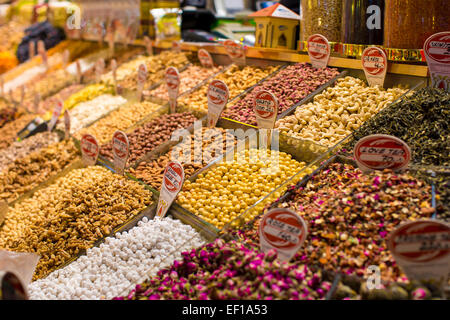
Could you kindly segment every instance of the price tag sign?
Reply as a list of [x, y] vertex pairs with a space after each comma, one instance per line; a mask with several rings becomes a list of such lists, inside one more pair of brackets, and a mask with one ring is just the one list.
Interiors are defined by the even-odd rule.
[[260, 91], [255, 95], [254, 102], [254, 111], [256, 118], [257, 123], [260, 130], [260, 134], [264, 135], [263, 140], [264, 145], [270, 148], [272, 137], [272, 131], [275, 125], [276, 120], [278, 112], [278, 100], [271, 92], [267, 91]]
[[66, 49], [65, 51], [64, 49], [63, 56], [63, 66], [64, 68], [68, 65], [70, 57], [70, 53], [68, 49]]
[[129, 141], [127, 136], [124, 132], [120, 131], [116, 131], [113, 136], [112, 143], [113, 152], [114, 160], [114, 167], [117, 174], [124, 175], [124, 169], [126, 165], [129, 155]]
[[49, 132], [52, 131], [58, 120], [62, 112], [63, 106], [63, 102], [60, 98], [55, 107], [53, 112], [52, 117], [48, 125], [48, 130]]
[[149, 56], [153, 56], [153, 45], [151, 40], [148, 36], [144, 36], [144, 41], [147, 53]]
[[450, 224], [436, 220], [418, 220], [405, 223], [399, 226], [389, 234], [387, 245], [395, 260], [406, 274], [410, 280], [427, 281], [432, 281], [443, 284], [447, 279], [450, 268]]
[[173, 67], [170, 67], [166, 69], [165, 76], [165, 81], [167, 86], [169, 98], [170, 109], [170, 113], [175, 113], [177, 104], [177, 100], [179, 92], [180, 80], [179, 72], [178, 72], [177, 68]]
[[162, 219], [166, 214], [173, 201], [181, 189], [183, 185], [185, 177], [184, 170], [183, 166], [177, 161], [171, 161], [167, 166], [164, 172], [162, 186], [161, 186], [159, 199], [156, 214], [156, 218]]
[[276, 250], [278, 254], [278, 258], [282, 261], [289, 261], [299, 249], [305, 241], [307, 234], [307, 226], [302, 217], [292, 210], [284, 208], [275, 208], [266, 213], [261, 220], [259, 228], [260, 244], [261, 251], [265, 253], [272, 249]]
[[101, 76], [104, 72], [105, 66], [105, 62], [103, 58], [100, 58], [97, 62], [95, 66], [96, 82], [99, 83], [101, 79]]
[[25, 84], [20, 87], [21, 92], [20, 101], [20, 105], [22, 105], [25, 97], [26, 86]]
[[71, 121], [70, 114], [68, 110], [65, 110], [64, 115], [65, 133], [65, 138], [66, 140], [70, 138]]
[[278, 101], [276, 97], [272, 93], [268, 91], [261, 91], [256, 94], [254, 101], [254, 111], [257, 119], [258, 127], [261, 129], [273, 129], [276, 119], [278, 112]]
[[200, 49], [198, 52], [198, 58], [203, 67], [208, 68], [212, 68], [214, 65], [213, 60], [209, 52], [204, 49]]
[[434, 34], [427, 39], [424, 44], [424, 49], [425, 57], [427, 61], [429, 68], [433, 87], [440, 88], [450, 92], [450, 31], [447, 31]]
[[34, 110], [33, 110], [35, 114], [39, 113], [39, 108], [41, 100], [41, 96], [39, 92], [35, 92], [34, 95], [34, 100], [33, 107], [34, 105]]
[[82, 79], [82, 72], [81, 65], [79, 60], [77, 60], [76, 62], [76, 66], [77, 82], [80, 83], [81, 83]]
[[377, 47], [367, 47], [363, 52], [361, 60], [362, 60], [362, 65], [368, 82], [371, 87], [377, 85], [383, 87], [386, 75], [387, 69], [387, 57], [384, 51]]
[[138, 79], [137, 84], [138, 82], [137, 94], [138, 92], [138, 101], [141, 101], [144, 88], [147, 78], [148, 72], [147, 68], [145, 64], [141, 64], [140, 66], [139, 64], [137, 75]]
[[31, 60], [36, 54], [36, 49], [35, 47], [36, 45], [34, 41], [30, 41], [29, 44], [29, 59]]
[[88, 166], [95, 165], [97, 161], [99, 153], [100, 148], [98, 143], [94, 136], [93, 136], [89, 134], [82, 135], [81, 142], [82, 161]]
[[117, 88], [117, 63], [115, 59], [112, 59], [111, 62], [111, 66], [113, 78], [114, 85], [116, 95], [118, 91]]
[[246, 51], [243, 45], [232, 40], [225, 40], [223, 44], [228, 55], [233, 62], [239, 65], [244, 66], [246, 65]]
[[358, 141], [354, 148], [353, 155], [360, 169], [365, 172], [373, 170], [381, 170], [385, 169], [400, 170], [407, 168], [411, 158], [411, 151], [409, 147], [405, 142], [398, 138], [390, 135], [377, 134], [375, 135], [370, 135], [363, 138]]
[[114, 54], [115, 46], [115, 32], [114, 25], [112, 22], [108, 25], [107, 29], [107, 33], [106, 37], [107, 37], [108, 44], [110, 51], [111, 54]]
[[218, 120], [224, 108], [228, 101], [229, 97], [229, 90], [227, 86], [223, 81], [217, 80], [212, 80], [209, 85], [207, 93], [208, 103], [208, 127], [215, 127]]
[[179, 42], [180, 41], [173, 41], [172, 44], [172, 49], [176, 52], [178, 53], [181, 52], [181, 46]]
[[326, 37], [322, 35], [318, 34], [314, 34], [309, 37], [307, 43], [308, 41], [308, 53], [311, 63], [314, 68], [323, 68], [327, 67], [330, 56], [331, 50], [330, 45]]
[[48, 59], [47, 52], [45, 48], [45, 44], [44, 41], [40, 40], [39, 40], [37, 44], [38, 52], [39, 55], [41, 56], [43, 64], [48, 68]]

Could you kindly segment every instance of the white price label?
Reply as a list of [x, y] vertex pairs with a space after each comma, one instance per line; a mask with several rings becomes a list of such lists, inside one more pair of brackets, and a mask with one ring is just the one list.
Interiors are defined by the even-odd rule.
[[427, 39], [424, 44], [424, 51], [427, 62], [429, 68], [433, 87], [440, 88], [450, 92], [450, 31], [447, 31], [434, 34]]
[[83, 162], [88, 166], [95, 165], [97, 161], [100, 149], [97, 141], [94, 136], [93, 136], [89, 134], [85, 134], [81, 139], [81, 149]]
[[56, 105], [53, 112], [52, 117], [48, 125], [48, 130], [49, 132], [53, 130], [53, 129], [57, 123], [60, 116], [62, 112], [63, 106], [63, 101], [61, 100], [59, 100]]
[[137, 90], [138, 96], [138, 101], [141, 101], [145, 84], [147, 79], [148, 72], [147, 68], [145, 64], [141, 64], [140, 66], [139, 64], [137, 75], [138, 79], [137, 80], [138, 86]]
[[64, 115], [65, 133], [65, 138], [66, 140], [70, 138], [71, 120], [70, 115], [68, 110], [65, 110]]
[[113, 152], [114, 160], [114, 167], [117, 174], [124, 175], [124, 169], [126, 165], [129, 155], [129, 141], [127, 136], [124, 132], [120, 131], [116, 131], [113, 136], [112, 143]]
[[179, 72], [178, 72], [177, 68], [173, 67], [170, 67], [166, 69], [165, 75], [165, 79], [168, 91], [170, 107], [170, 113], [174, 113], [176, 112], [177, 100], [179, 92], [180, 80]]
[[243, 45], [232, 40], [225, 40], [223, 44], [228, 55], [233, 62], [239, 65], [244, 66], [246, 65], [246, 50], [244, 46]]
[[367, 47], [363, 52], [361, 59], [364, 72], [365, 72], [366, 78], [370, 86], [375, 86], [377, 85], [383, 87], [387, 71], [387, 57], [384, 51], [377, 47]]
[[171, 161], [167, 166], [163, 174], [163, 178], [156, 214], [156, 218], [163, 218], [166, 214], [173, 201], [181, 189], [183, 185], [185, 177], [184, 170], [183, 166], [177, 161]]
[[302, 217], [292, 210], [284, 208], [276, 208], [271, 210], [270, 210], [262, 217], [259, 228], [260, 242], [260, 250], [266, 253], [273, 248], [277, 251], [278, 257], [281, 261], [289, 261], [301, 247], [305, 240], [307, 235], [307, 226]]
[[216, 124], [224, 108], [228, 101], [229, 97], [229, 90], [227, 86], [223, 81], [217, 80], [212, 80], [208, 88], [207, 94], [208, 102], [208, 127], [215, 127]]
[[328, 63], [331, 51], [330, 45], [327, 39], [323, 36], [319, 34], [313, 34], [308, 39], [308, 54], [310, 58], [310, 61], [313, 67], [318, 68], [325, 68]]
[[198, 52], [198, 56], [199, 60], [203, 67], [208, 68], [212, 68], [214, 65], [213, 60], [209, 52], [204, 49], [200, 49]]

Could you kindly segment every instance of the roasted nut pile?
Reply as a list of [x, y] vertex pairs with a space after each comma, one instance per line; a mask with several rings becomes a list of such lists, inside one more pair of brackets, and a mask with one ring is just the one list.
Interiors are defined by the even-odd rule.
[[298, 107], [293, 115], [284, 118], [277, 121], [275, 127], [290, 137], [311, 140], [325, 146], [329, 147], [334, 145], [358, 128], [366, 121], [390, 104], [407, 91], [401, 88], [385, 89], [378, 87], [368, 87], [362, 80], [351, 77], [346, 77], [337, 80], [336, 85], [315, 96], [313, 102]]
[[[64, 110], [70, 110], [74, 107], [80, 103], [88, 101], [93, 99], [101, 95], [106, 94], [113, 94], [114, 88], [100, 84], [93, 84], [88, 86], [77, 92], [64, 101]], [[50, 116], [51, 118], [51, 113]]]
[[316, 69], [305, 63], [299, 63], [294, 65], [286, 67], [274, 76], [260, 84], [244, 97], [229, 105], [223, 113], [222, 116], [253, 125], [257, 125], [255, 116], [253, 110], [254, 98], [258, 92], [265, 90], [269, 91], [275, 95], [279, 103], [278, 114], [280, 114], [302, 100], [304, 98], [319, 87], [327, 82], [339, 74], [338, 70], [333, 68]]
[[[70, 85], [76, 81], [76, 77], [72, 75], [68, 72], [63, 69], [59, 69], [42, 76], [29, 83], [25, 92], [24, 102], [23, 105], [27, 107], [30, 111], [34, 103], [34, 93], [37, 92], [40, 94], [42, 99], [44, 99], [58, 92], [64, 88]], [[21, 97], [21, 88], [14, 89], [14, 96], [15, 100], [19, 101]]]
[[[117, 70], [116, 71], [116, 77], [117, 81], [121, 81], [131, 74], [136, 72], [137, 69], [139, 65], [143, 63], [148, 63], [146, 62], [151, 61], [152, 57], [139, 56], [129, 61], [124, 63], [118, 66]], [[101, 76], [101, 81], [105, 83], [107, 83], [111, 85], [113, 84], [113, 75], [112, 71], [109, 72]]]
[[14, 142], [7, 148], [0, 151], [0, 172], [4, 170], [5, 168], [16, 160], [24, 157], [31, 153], [39, 150], [59, 141], [59, 137], [57, 133], [51, 132], [42, 132], [28, 138], [22, 141], [18, 141]]
[[[183, 52], [179, 53], [173, 52], [175, 51], [164, 51], [158, 55], [153, 56], [146, 60], [145, 63], [147, 67], [148, 75], [145, 84], [145, 88], [155, 84], [163, 80], [166, 68], [171, 66], [177, 68], [180, 72], [183, 67], [189, 63], [187, 56], [189, 54]], [[132, 71], [134, 72], [126, 76], [122, 81], [117, 80], [119, 84], [122, 88], [131, 89], [137, 89], [137, 68], [139, 65]]]
[[117, 227], [121, 225], [141, 211], [151, 203], [151, 193], [138, 183], [115, 174], [103, 167], [96, 166], [73, 170], [48, 187], [37, 192], [31, 198], [22, 201], [11, 208], [5, 220], [5, 224], [0, 231], [0, 247], [13, 251], [24, 252], [34, 252], [41, 256], [34, 275], [34, 280], [44, 277], [51, 272], [59, 268], [72, 258], [83, 251], [92, 247], [96, 241], [108, 235]]
[[424, 88], [381, 111], [377, 116], [364, 123], [359, 130], [354, 133], [354, 138], [348, 145], [344, 146], [347, 149], [352, 150], [357, 141], [365, 136], [375, 134], [386, 134], [395, 136], [401, 139], [407, 143], [411, 149], [412, 153], [412, 161], [422, 165], [437, 165], [450, 166], [450, 145], [449, 141], [450, 133], [449, 121], [450, 111], [450, 94], [441, 89], [436, 89]]
[[160, 270], [156, 275], [139, 285], [126, 296], [114, 298], [118, 300], [170, 300], [174, 299], [191, 300], [226, 300], [235, 299], [258, 300], [286, 299], [301, 300], [323, 299], [331, 287], [331, 283], [320, 271], [314, 271], [305, 265], [284, 262], [280, 263], [276, 258], [276, 253], [274, 249], [265, 254], [260, 251], [258, 245], [248, 245], [234, 241], [225, 242], [222, 238], [191, 251], [182, 252], [182, 260], [175, 260], [170, 267]]
[[5, 168], [0, 174], [0, 199], [9, 202], [16, 200], [20, 196], [31, 190], [50, 178], [60, 172], [74, 161], [80, 155], [72, 140], [66, 140], [48, 146], [32, 153], [27, 156], [17, 159]]
[[[388, 170], [366, 174], [348, 164], [333, 163], [310, 180], [306, 186], [292, 191], [292, 195], [277, 206], [291, 208], [304, 218], [308, 225], [308, 235], [302, 248], [296, 255], [294, 259], [306, 263], [317, 264], [334, 271], [363, 276], [367, 267], [371, 265], [380, 266], [381, 276], [387, 280], [397, 280], [401, 273], [386, 246], [386, 237], [396, 226], [406, 221], [430, 217], [434, 210], [431, 206], [431, 195], [429, 186], [407, 174], [398, 175]], [[258, 229], [259, 221], [245, 233], [249, 239], [253, 237], [255, 242], [259, 244]]]
[[137, 226], [127, 232], [117, 233], [114, 238], [109, 237], [99, 246], [87, 250], [86, 256], [82, 256], [68, 266], [54, 272], [44, 279], [37, 280], [29, 286], [30, 298], [36, 300], [66, 300], [111, 299], [127, 290], [150, 274], [155, 275], [158, 270], [165, 267], [175, 259], [180, 259], [183, 251], [198, 247], [205, 243], [199, 234], [190, 225], [185, 225], [178, 220], [167, 218], [160, 220], [148, 220], [145, 216]]
[[[201, 66], [195, 65], [190, 65], [187, 69], [180, 73], [180, 80], [179, 93], [180, 95], [192, 89], [211, 76], [217, 73], [224, 68], [221, 66], [210, 68], [205, 68]], [[153, 96], [163, 100], [169, 100], [168, 92], [166, 84], [162, 83], [159, 87], [149, 92], [144, 92], [144, 96], [145, 95]]]
[[[105, 94], [97, 97], [89, 101], [79, 104], [70, 111], [71, 125], [70, 130], [71, 134], [74, 134], [83, 128], [89, 125], [101, 117], [105, 115], [109, 112], [117, 108], [121, 105], [127, 102], [127, 100], [120, 96], [114, 96], [109, 94]], [[57, 129], [64, 130], [64, 122], [60, 121], [57, 126]]]
[[[44, 114], [48, 112], [53, 112], [54, 109], [60, 99], [63, 101], [70, 98], [71, 96], [79, 91], [85, 87], [84, 85], [80, 84], [73, 84], [63, 89], [57, 93], [43, 100], [41, 100], [40, 104], [39, 102], [38, 113], [43, 115]], [[29, 110], [34, 110], [34, 100], [32, 107], [31, 105]]]
[[11, 106], [7, 106], [5, 102], [4, 106], [1, 100], [2, 107], [0, 110], [0, 128], [2, 128], [7, 124], [19, 118], [25, 114], [25, 110], [23, 108], [19, 108], [17, 109]]
[[13, 121], [8, 123], [0, 129], [0, 150], [8, 147], [15, 141], [17, 137], [17, 133], [21, 130], [31, 121], [35, 119], [35, 115], [25, 114]]
[[103, 144], [111, 140], [115, 131], [119, 130], [123, 131], [131, 127], [151, 114], [162, 108], [161, 106], [147, 101], [130, 105], [125, 105], [120, 107], [101, 119], [100, 119], [92, 125], [87, 128], [84, 128], [78, 131], [74, 136], [80, 140], [82, 136], [87, 133], [94, 135], [99, 143]]
[[[271, 67], [273, 66], [262, 68], [258, 67], [248, 66], [241, 68], [236, 65], [232, 65], [232, 66], [215, 77], [214, 79], [220, 80], [227, 84], [229, 91], [229, 100], [234, 98], [248, 88], [256, 84], [261, 80], [269, 75], [278, 69], [278, 67]], [[179, 104], [191, 111], [198, 116], [202, 116], [206, 114], [208, 109], [207, 96], [208, 83], [204, 85], [190, 94], [179, 98], [178, 100]]]
[[[232, 149], [237, 142], [235, 136], [223, 129], [219, 128], [210, 129], [206, 128], [202, 128], [202, 130], [195, 130], [195, 133], [176, 146], [170, 149], [168, 153], [161, 156], [154, 160], [144, 161], [139, 164], [136, 169], [130, 168], [129, 172], [154, 188], [159, 190], [161, 186], [164, 171], [170, 161], [175, 160], [179, 161], [183, 166], [186, 179], [228, 150]], [[190, 156], [186, 159], [184, 155], [190, 151]], [[195, 141], [197, 141], [197, 145], [202, 147], [198, 148]]]
[[[305, 167], [305, 163], [296, 161], [289, 154], [272, 150], [249, 149], [241, 151], [234, 155], [234, 160], [222, 162], [205, 172], [198, 175], [197, 179], [193, 182], [186, 180], [177, 201], [180, 205], [218, 228], [222, 228], [243, 213], [252, 205], [272, 191]], [[246, 219], [253, 219], [252, 214], [248, 214]]]
[[[173, 133], [178, 129], [188, 128], [191, 125], [197, 120], [192, 114], [187, 112], [183, 113], [178, 113], [167, 115], [163, 115], [148, 122], [142, 126], [136, 129], [128, 135], [130, 147], [130, 155], [128, 159], [128, 164], [130, 164], [137, 160], [163, 143], [170, 140]], [[112, 146], [111, 141], [101, 147], [100, 152], [101, 155], [110, 159], [111, 161], [113, 159]]]

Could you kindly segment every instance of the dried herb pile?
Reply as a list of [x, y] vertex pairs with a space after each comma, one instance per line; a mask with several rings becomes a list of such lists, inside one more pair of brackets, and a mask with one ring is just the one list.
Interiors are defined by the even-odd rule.
[[395, 136], [409, 144], [413, 154], [411, 162], [422, 165], [431, 165], [450, 166], [449, 156], [450, 152], [449, 131], [450, 103], [450, 94], [440, 89], [424, 88], [381, 111], [377, 116], [369, 120], [362, 125], [360, 129], [355, 132], [353, 140], [344, 147], [348, 150], [352, 150], [358, 140], [368, 135], [375, 134], [387, 134]]

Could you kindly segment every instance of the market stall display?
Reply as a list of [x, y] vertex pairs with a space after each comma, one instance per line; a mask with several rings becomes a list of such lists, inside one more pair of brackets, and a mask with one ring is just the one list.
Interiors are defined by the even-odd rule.
[[[386, 237], [396, 226], [405, 221], [431, 217], [435, 210], [431, 205], [431, 197], [430, 186], [408, 174], [397, 174], [388, 170], [365, 174], [350, 164], [334, 162], [315, 175], [304, 185], [291, 190], [288, 196], [275, 205], [279, 207], [290, 208], [296, 211], [308, 223], [308, 235], [302, 249], [296, 255], [294, 259], [305, 263], [317, 265], [333, 271], [364, 276], [367, 266], [376, 265], [380, 267], [381, 276], [387, 280], [397, 280], [404, 276], [395, 263], [386, 245]], [[252, 234], [253, 239], [258, 243], [258, 220], [247, 234]]]
[[166, 260], [180, 259], [183, 251], [198, 247], [205, 242], [193, 228], [180, 222], [167, 217], [162, 220], [149, 220], [145, 216], [137, 226], [127, 232], [118, 233], [113, 237], [106, 238], [105, 242], [98, 247], [88, 249], [86, 255], [79, 258], [68, 266], [54, 272], [47, 277], [33, 282], [29, 287], [31, 299], [41, 300], [68, 299], [80, 300], [95, 299], [111, 299], [129, 289], [137, 282], [149, 274], [155, 274], [159, 268], [167, 266]]
[[[65, 140], [48, 146], [32, 152], [25, 156], [16, 159], [5, 167], [0, 174], [0, 199], [9, 202], [16, 200], [21, 196], [58, 174], [79, 158], [79, 152], [72, 140]], [[36, 141], [37, 137], [43, 137], [39, 134], [23, 141], [23, 142], [32, 141]]]
[[[222, 81], [226, 84], [229, 90], [229, 100], [233, 99], [243, 91], [249, 88], [276, 71], [279, 67], [270, 66], [261, 68], [262, 67], [246, 66], [242, 68], [234, 64], [213, 78]], [[180, 107], [190, 111], [199, 116], [203, 116], [207, 114], [207, 110], [208, 106], [207, 101], [207, 96], [208, 84], [206, 84], [193, 92], [178, 99]]]
[[[210, 68], [205, 68], [201, 66], [196, 65], [192, 65], [187, 67], [184, 71], [180, 73], [180, 84], [179, 91], [180, 95], [192, 89], [203, 81], [207, 79], [220, 71], [224, 68], [221, 66]], [[144, 92], [144, 96], [149, 96], [158, 98], [164, 101], [168, 101], [169, 97], [167, 87], [164, 83], [155, 89], [148, 92]]]
[[39, 150], [59, 141], [59, 134], [52, 132], [42, 132], [21, 141], [16, 141], [7, 148], [0, 151], [0, 172], [2, 171], [12, 163], [16, 160], [24, 157], [31, 153]]
[[319, 87], [338, 75], [337, 69], [332, 68], [318, 69], [314, 68], [310, 65], [305, 63], [300, 63], [286, 67], [273, 76], [258, 85], [246, 95], [229, 104], [221, 116], [228, 118], [244, 123], [256, 126], [256, 117], [253, 111], [254, 98], [259, 92], [264, 90], [269, 91], [277, 98], [279, 103], [278, 114], [282, 113], [299, 102]]
[[[165, 169], [170, 161], [175, 160], [179, 161], [183, 166], [185, 177], [188, 178], [200, 169], [207, 165], [219, 156], [234, 148], [237, 142], [236, 137], [232, 134], [221, 128], [202, 128], [201, 130], [197, 130], [184, 142], [179, 143], [177, 146], [170, 148], [166, 154], [160, 155], [157, 159], [145, 160], [141, 162], [135, 168], [130, 168], [129, 172], [137, 178], [140, 179], [157, 190], [160, 190]], [[189, 156], [185, 159], [185, 154], [186, 150], [190, 150]]]
[[2, 103], [0, 102], [3, 106], [0, 110], [0, 128], [3, 128], [6, 124], [16, 120], [21, 117], [25, 114], [25, 110], [22, 108], [17, 108], [8, 103]]
[[[195, 181], [185, 181], [182, 191], [178, 194], [177, 203], [191, 212], [220, 229], [237, 218], [260, 199], [267, 195], [278, 187], [285, 181], [292, 177], [304, 168], [306, 164], [293, 159], [291, 155], [274, 150], [253, 149], [239, 151], [234, 156], [232, 161], [226, 161], [219, 163], [205, 172], [198, 175]], [[245, 217], [247, 221], [253, 218], [252, 213], [248, 213]], [[308, 173], [307, 169], [304, 174]]]
[[110, 141], [115, 131], [119, 130], [124, 131], [143, 120], [148, 119], [147, 116], [152, 116], [156, 117], [160, 114], [164, 113], [164, 108], [160, 105], [148, 101], [144, 101], [140, 103], [133, 103], [124, 105], [113, 111], [105, 117], [100, 119], [96, 122], [87, 128], [84, 128], [78, 131], [75, 135], [76, 139], [81, 139], [81, 136], [88, 133], [94, 135], [100, 144], [104, 144]]
[[256, 245], [249, 246], [237, 241], [224, 242], [221, 238], [214, 242], [182, 253], [182, 259], [173, 261], [171, 266], [163, 269], [143, 283], [138, 285], [125, 296], [115, 298], [115, 300], [157, 300], [161, 299], [200, 300], [210, 300], [247, 299], [255, 300], [288, 299], [323, 299], [331, 287], [331, 283], [320, 271], [316, 271], [303, 264], [281, 263], [275, 259], [276, 255], [275, 251], [266, 254], [262, 253]]
[[[172, 51], [164, 51], [158, 55], [153, 56], [145, 60], [145, 64], [147, 68], [148, 74], [143, 88], [148, 88], [153, 85], [154, 85], [163, 80], [166, 68], [170, 66], [176, 68], [181, 71], [182, 68], [186, 66], [189, 62], [187, 53], [179, 53]], [[122, 88], [129, 89], [137, 89], [137, 67], [127, 76], [121, 80], [117, 79], [118, 83]]]
[[351, 141], [343, 147], [351, 150], [357, 141], [365, 136], [373, 134], [387, 134], [395, 136], [406, 142], [410, 147], [412, 151], [412, 162], [423, 165], [434, 165], [449, 166], [450, 143], [449, 145], [450, 130], [448, 122], [450, 111], [450, 93], [440, 89], [436, 89], [424, 88], [405, 98], [387, 107], [374, 117], [363, 124], [354, 134]]
[[[130, 146], [130, 154], [128, 160], [128, 164], [131, 164], [151, 151], [158, 146], [170, 140], [173, 133], [178, 129], [185, 129], [192, 125], [197, 120], [195, 116], [187, 112], [167, 115], [163, 115], [148, 122], [139, 127], [129, 134], [128, 133], [128, 138]], [[112, 161], [113, 158], [112, 143], [110, 142], [101, 146], [100, 154]]]
[[[86, 86], [82, 84], [73, 84], [66, 87], [57, 93], [39, 102], [37, 113], [40, 115], [44, 115], [48, 112], [51, 112], [60, 100], [64, 101], [68, 99], [73, 95], [78, 92]], [[34, 105], [33, 103], [33, 108], [30, 110], [34, 110]]]
[[314, 97], [314, 102], [298, 107], [293, 114], [277, 121], [276, 126], [280, 131], [290, 137], [305, 139], [311, 140], [321, 145], [329, 147], [333, 146], [362, 125], [366, 121], [393, 102], [407, 91], [400, 88], [385, 89], [378, 87], [369, 87], [360, 79], [348, 76], [342, 79], [338, 79], [335, 86], [329, 88]]
[[35, 118], [35, 116], [30, 114], [24, 114], [15, 120], [9, 122], [0, 129], [0, 150], [8, 147], [16, 140], [18, 132], [24, 128], [27, 124]]
[[61, 267], [72, 258], [93, 246], [95, 242], [110, 234], [117, 227], [123, 224], [129, 219], [151, 204], [151, 193], [138, 183], [115, 174], [103, 167], [96, 166], [73, 170], [46, 188], [38, 191], [31, 197], [20, 202], [11, 207], [0, 233], [0, 248], [21, 252], [35, 252], [41, 256], [33, 277], [34, 281], [44, 277], [51, 272]]
[[[127, 100], [120, 96], [115, 96], [108, 94], [104, 94], [86, 102], [79, 103], [73, 108], [70, 111], [71, 122], [70, 133], [74, 134], [83, 128], [87, 126], [108, 113], [116, 109], [120, 106], [127, 102]], [[60, 122], [57, 126], [57, 128], [63, 131], [65, 126], [64, 122]]]

